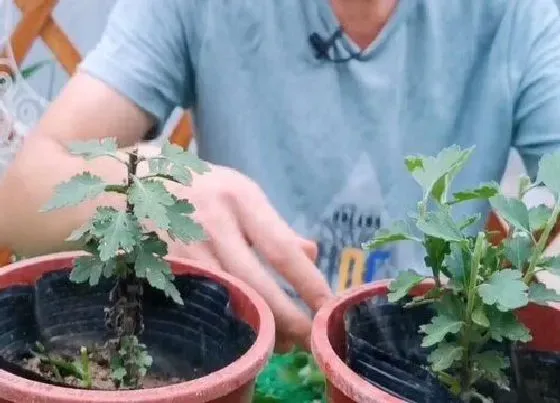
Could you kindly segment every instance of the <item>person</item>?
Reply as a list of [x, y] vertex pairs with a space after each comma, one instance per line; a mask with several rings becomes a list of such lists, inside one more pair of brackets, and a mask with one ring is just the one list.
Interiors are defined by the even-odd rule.
[[[393, 276], [399, 268], [421, 267], [421, 251], [406, 245], [365, 256], [359, 246], [379, 228], [404, 215], [418, 199], [418, 190], [407, 174], [402, 158], [410, 154], [433, 155], [448, 145], [476, 146], [470, 164], [457, 180], [460, 187], [470, 187], [486, 181], [500, 181], [512, 146], [520, 152], [529, 173], [534, 176], [539, 157], [560, 145], [560, 17], [554, 0], [212, 0], [119, 0], [112, 11], [105, 33], [35, 128], [0, 183], [0, 243], [29, 256], [68, 248], [64, 238], [91, 216], [96, 205], [123, 202], [106, 196], [81, 207], [45, 214], [37, 211], [52, 193], [53, 186], [85, 168], [84, 162], [68, 155], [63, 145], [70, 140], [116, 137], [122, 147], [134, 145], [158, 132], [176, 105], [193, 111], [199, 155], [212, 164], [211, 173], [196, 177], [191, 188], [173, 187], [173, 193], [193, 200], [209, 241], [172, 249], [172, 254], [195, 258], [236, 275], [261, 293], [274, 311], [278, 329], [278, 349], [283, 352], [295, 343], [308, 347], [311, 319], [287, 294], [298, 297], [315, 312], [338, 288], [338, 274], [352, 267], [363, 271], [366, 281]], [[124, 173], [107, 160], [88, 164], [87, 169], [111, 181], [123, 179]], [[489, 213], [487, 204], [473, 204], [466, 213]]]

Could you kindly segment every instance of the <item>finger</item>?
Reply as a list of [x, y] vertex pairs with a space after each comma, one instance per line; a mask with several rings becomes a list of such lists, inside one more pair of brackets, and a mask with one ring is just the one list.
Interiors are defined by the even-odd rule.
[[293, 286], [304, 301], [313, 311], [317, 311], [325, 301], [332, 297], [332, 293], [324, 277], [301, 247], [300, 237], [295, 236], [293, 230], [282, 220], [277, 212], [272, 207], [262, 192], [251, 192], [250, 197], [244, 197], [242, 202], [238, 200], [235, 206], [239, 222], [245, 235], [265, 259]]
[[315, 262], [317, 258], [318, 250], [316, 242], [298, 236], [298, 238], [304, 252], [309, 259], [313, 262]]
[[291, 352], [294, 348], [294, 342], [280, 333], [277, 333], [277, 336], [274, 351], [278, 354], [285, 354]]
[[198, 261], [206, 268], [218, 270], [222, 269], [219, 261], [213, 252], [209, 242], [202, 242], [190, 245], [186, 245], [181, 242], [173, 242], [168, 244], [168, 255], [182, 258], [186, 258]]
[[236, 222], [235, 218], [226, 213], [220, 220], [220, 225], [217, 230], [211, 226], [207, 226], [207, 232], [212, 242], [214, 252], [219, 260], [223, 269], [250, 285], [265, 298], [275, 317], [278, 329], [281, 329], [284, 335], [304, 348], [308, 340], [311, 330], [311, 320], [293, 302], [261, 264], [257, 257], [244, 240], [243, 235]]

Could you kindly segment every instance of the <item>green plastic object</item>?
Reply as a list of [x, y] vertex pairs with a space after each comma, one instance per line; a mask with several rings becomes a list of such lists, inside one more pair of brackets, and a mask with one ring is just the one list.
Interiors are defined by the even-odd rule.
[[324, 376], [318, 368], [312, 356], [307, 352], [297, 351], [282, 355], [275, 354], [271, 359], [268, 365], [263, 371], [257, 380], [255, 394], [253, 403], [325, 403], [324, 395], [325, 381]]

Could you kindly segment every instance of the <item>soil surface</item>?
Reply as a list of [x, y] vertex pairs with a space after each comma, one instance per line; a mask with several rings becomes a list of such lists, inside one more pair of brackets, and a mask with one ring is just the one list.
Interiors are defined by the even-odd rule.
[[[44, 378], [56, 383], [63, 383], [71, 387], [84, 388], [81, 379], [75, 375], [69, 373], [59, 366], [52, 365], [52, 362], [46, 361], [41, 356], [32, 356], [22, 359], [19, 364], [23, 368], [38, 374]], [[92, 389], [103, 390], [117, 390], [111, 376], [109, 353], [105, 347], [96, 347], [90, 355], [90, 371], [92, 379]], [[184, 380], [178, 378], [166, 377], [148, 370], [147, 374], [143, 381], [142, 389], [156, 388], [166, 386], [183, 381]], [[52, 360], [61, 360], [69, 364], [75, 363], [80, 367], [80, 357], [79, 353], [72, 354], [66, 351], [61, 353], [57, 352], [50, 352], [48, 356]], [[61, 378], [57, 377], [56, 370], [57, 370]]]

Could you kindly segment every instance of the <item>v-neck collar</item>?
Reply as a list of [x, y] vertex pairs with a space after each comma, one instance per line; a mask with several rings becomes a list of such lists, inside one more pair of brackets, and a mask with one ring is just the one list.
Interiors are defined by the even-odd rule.
[[[343, 33], [341, 43], [347, 52], [355, 54], [360, 53], [362, 59], [369, 58], [395, 31], [406, 18], [416, 5], [418, 0], [399, 0], [394, 11], [383, 28], [374, 40], [363, 50], [345, 33]], [[335, 14], [331, 4], [331, 0], [316, 0], [319, 4], [322, 19], [329, 27], [331, 33], [335, 31], [342, 25]]]

